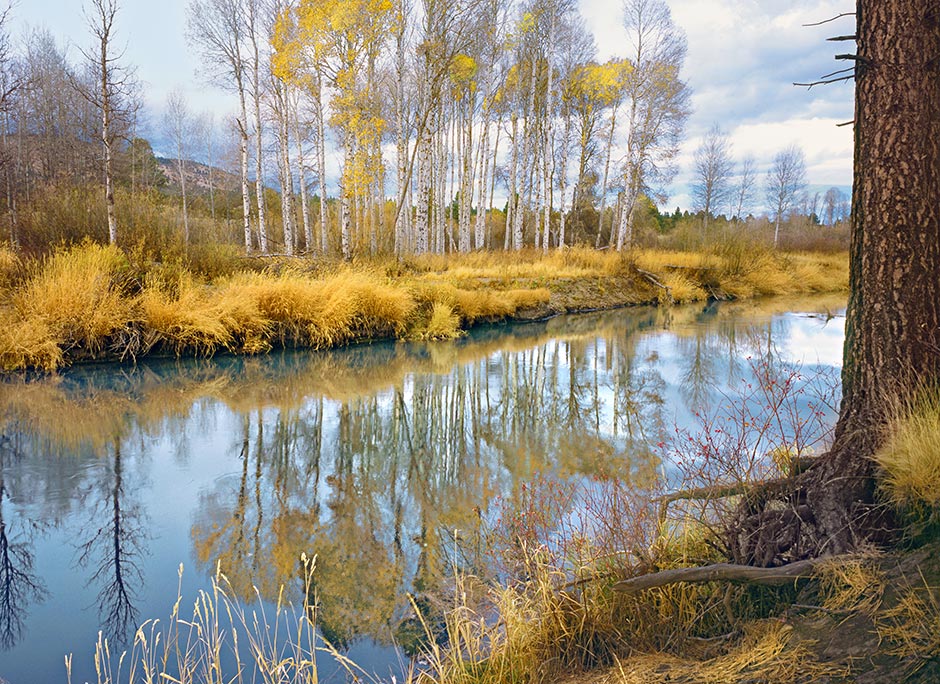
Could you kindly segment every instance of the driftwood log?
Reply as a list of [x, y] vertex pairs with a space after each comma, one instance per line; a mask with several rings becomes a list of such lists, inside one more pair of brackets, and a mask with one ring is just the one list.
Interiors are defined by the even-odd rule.
[[725, 563], [694, 567], [672, 569], [621, 580], [612, 586], [615, 591], [632, 594], [648, 589], [664, 586], [680, 582], [707, 582], [720, 581], [766, 585], [783, 585], [811, 577], [816, 566], [832, 558], [807, 559], [777, 567], [758, 567]]

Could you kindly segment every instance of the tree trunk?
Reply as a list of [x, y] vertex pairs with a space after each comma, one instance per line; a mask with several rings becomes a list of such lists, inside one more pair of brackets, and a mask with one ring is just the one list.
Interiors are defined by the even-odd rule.
[[304, 244], [306, 252], [311, 255], [316, 249], [315, 240], [313, 234], [313, 229], [309, 217], [309, 210], [306, 186], [306, 170], [304, 148], [304, 139], [301, 131], [300, 116], [300, 104], [296, 97], [298, 92], [294, 91], [295, 99], [288, 98], [288, 118], [293, 114], [292, 120], [297, 149], [297, 156], [302, 225], [304, 233]]
[[109, 244], [113, 245], [117, 244], [117, 228], [113, 182], [113, 137], [111, 127], [112, 108], [111, 95], [112, 86], [109, 80], [110, 61], [109, 52], [109, 33], [105, 30], [100, 37], [100, 60], [101, 78], [100, 87], [102, 123], [102, 137], [104, 157], [105, 192], [109, 240]]
[[[940, 173], [940, 139], [935, 132], [940, 116], [940, 72], [928, 57], [940, 54], [940, 18], [920, 4], [901, 0], [858, 0], [858, 40], [856, 78], [855, 145], [849, 297], [843, 371], [843, 397], [833, 448], [799, 479], [795, 496], [804, 499], [811, 513], [797, 521], [799, 556], [828, 555], [850, 550], [863, 541], [879, 538], [890, 522], [874, 497], [874, 456], [885, 419], [887, 404], [910, 397], [920, 387], [940, 383]], [[752, 533], [732, 532], [740, 562], [774, 565], [796, 559], [796, 553], [781, 546], [765, 524], [762, 534], [753, 534], [754, 522], [761, 518], [768, 522], [773, 511], [765, 509], [748, 517]]]
[[321, 254], [326, 255], [329, 247], [328, 234], [328, 212], [326, 178], [325, 143], [325, 125], [324, 106], [322, 94], [322, 77], [317, 71], [315, 85], [316, 95], [317, 141], [317, 168], [319, 179], [319, 190], [320, 196], [319, 201]]
[[[940, 16], [905, 0], [858, 0], [858, 54], [866, 60], [857, 68], [855, 149], [850, 257], [850, 295], [847, 313], [843, 374], [843, 399], [833, 455], [848, 451], [858, 464], [853, 469], [871, 473], [867, 462], [876, 447], [878, 429], [884, 421], [883, 403], [912, 392], [912, 388], [940, 381], [940, 152], [937, 124], [940, 119], [940, 73], [926, 57], [940, 54]], [[834, 493], [849, 501], [841, 489]]]

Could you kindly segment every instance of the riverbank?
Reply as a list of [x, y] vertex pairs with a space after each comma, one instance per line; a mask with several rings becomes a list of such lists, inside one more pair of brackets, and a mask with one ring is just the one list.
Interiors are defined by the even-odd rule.
[[346, 264], [302, 259], [216, 257], [157, 263], [137, 254], [87, 243], [58, 251], [44, 259], [25, 262], [6, 249], [0, 253], [0, 368], [6, 371], [38, 370], [50, 372], [84, 361], [131, 361], [151, 355], [210, 356], [218, 353], [259, 354], [278, 348], [326, 348], [379, 339], [451, 339], [477, 323], [536, 319], [564, 313], [654, 303], [667, 304], [712, 299], [742, 299], [759, 296], [847, 291], [849, 262], [845, 254], [799, 254], [772, 252], [751, 247], [731, 247], [704, 253], [637, 250], [623, 255], [578, 248], [554, 252], [480, 253]]

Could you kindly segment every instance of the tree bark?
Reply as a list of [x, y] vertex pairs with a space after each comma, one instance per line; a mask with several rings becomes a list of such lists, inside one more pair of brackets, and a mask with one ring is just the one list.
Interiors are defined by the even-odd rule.
[[826, 468], [845, 482], [845, 486], [832, 486], [823, 506], [835, 553], [852, 541], [852, 535], [837, 531], [847, 527], [840, 518], [848, 514], [849, 521], [870, 504], [872, 457], [884, 419], [886, 403], [908, 396], [919, 386], [940, 382], [940, 135], [940, 74], [935, 61], [940, 52], [940, 18], [934, 9], [904, 0], [859, 0], [857, 7], [859, 61], [856, 71], [856, 115], [849, 301], [847, 313], [843, 373], [843, 399], [834, 445]]
[[[847, 312], [843, 373], [843, 397], [833, 448], [800, 478], [798, 491], [790, 494], [790, 502], [804, 501], [810, 514], [793, 522], [800, 530], [799, 552], [800, 556], [842, 554], [866, 540], [877, 539], [891, 526], [886, 511], [875, 502], [873, 456], [879, 445], [888, 405], [909, 398], [922, 387], [940, 384], [940, 135], [940, 74], [935, 61], [940, 52], [940, 15], [921, 4], [901, 0], [858, 0], [853, 203], [853, 220], [850, 251], [850, 294]], [[740, 562], [753, 562], [759, 554], [767, 565], [796, 559], [793, 551], [777, 547], [770, 553], [755, 554], [754, 543], [739, 544]], [[748, 517], [751, 523], [762, 517], [769, 522], [771, 510], [762, 509]], [[773, 547], [776, 542], [765, 534], [758, 544]], [[738, 542], [748, 535], [732, 534]]]

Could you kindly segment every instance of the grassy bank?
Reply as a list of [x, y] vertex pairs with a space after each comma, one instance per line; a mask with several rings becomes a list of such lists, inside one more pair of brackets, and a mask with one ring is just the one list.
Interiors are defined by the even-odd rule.
[[846, 255], [777, 253], [750, 247], [704, 253], [639, 251], [623, 255], [577, 248], [549, 253], [478, 253], [344, 264], [294, 259], [250, 259], [227, 253], [195, 254], [172, 263], [156, 263], [144, 255], [86, 243], [57, 251], [41, 260], [23, 261], [8, 249], [0, 249], [0, 368], [7, 371], [31, 369], [53, 371], [76, 362], [92, 360], [131, 360], [150, 354], [210, 356], [217, 353], [256, 354], [280, 347], [326, 348], [375, 338], [451, 338], [478, 322], [538, 318], [566, 312], [608, 308], [652, 302], [666, 303], [773, 295], [844, 291], [847, 287]]

